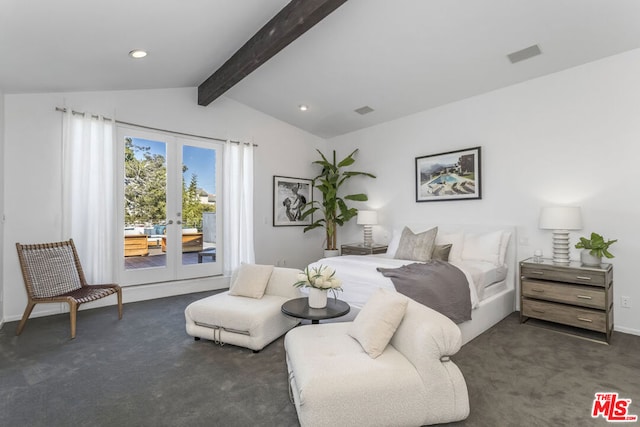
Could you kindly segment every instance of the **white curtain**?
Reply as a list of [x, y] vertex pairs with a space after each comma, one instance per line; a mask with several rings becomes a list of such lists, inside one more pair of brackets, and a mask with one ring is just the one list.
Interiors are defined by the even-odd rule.
[[113, 283], [115, 216], [115, 154], [114, 131], [113, 121], [90, 114], [73, 114], [69, 111], [64, 115], [63, 136], [63, 233], [64, 239], [73, 238], [76, 245], [87, 281], [91, 284]]
[[242, 263], [255, 263], [253, 232], [253, 144], [235, 143], [227, 141], [224, 148], [223, 175], [223, 248], [224, 259], [223, 272], [225, 276], [230, 276], [234, 269]]

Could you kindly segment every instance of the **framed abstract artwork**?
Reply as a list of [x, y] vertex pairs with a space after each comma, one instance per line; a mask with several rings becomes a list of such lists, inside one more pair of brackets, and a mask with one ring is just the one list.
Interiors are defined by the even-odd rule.
[[279, 176], [273, 176], [273, 226], [306, 226], [312, 224], [312, 215], [310, 215], [303, 220], [300, 219], [305, 204], [312, 201], [312, 180], [308, 179]]
[[416, 202], [459, 200], [481, 199], [481, 146], [467, 149], [454, 151], [423, 156], [415, 158]]

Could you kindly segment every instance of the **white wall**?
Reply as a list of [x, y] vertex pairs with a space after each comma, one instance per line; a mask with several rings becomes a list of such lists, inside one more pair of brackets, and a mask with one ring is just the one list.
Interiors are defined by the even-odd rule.
[[[534, 249], [541, 248], [548, 257], [551, 253], [551, 232], [537, 229], [538, 214], [542, 206], [560, 204], [578, 205], [582, 207], [584, 230], [571, 233], [573, 243], [580, 237], [594, 231], [620, 241], [613, 246], [615, 329], [640, 335], [640, 289], [635, 268], [640, 252], [640, 207], [638, 170], [640, 155], [640, 49], [400, 119], [329, 140], [329, 148], [334, 147], [343, 155], [354, 148], [360, 148], [358, 168], [378, 175], [376, 180], [357, 183], [358, 187], [365, 187], [370, 197], [369, 207], [379, 209], [379, 226], [373, 230], [377, 241], [388, 240], [391, 228], [407, 223], [469, 223], [508, 224], [517, 226], [520, 242], [517, 253], [520, 259], [531, 256]], [[483, 200], [415, 203], [415, 157], [482, 145]], [[362, 239], [362, 230], [353, 221], [343, 230], [342, 241]], [[632, 297], [632, 308], [620, 308], [620, 296]], [[573, 248], [572, 257], [577, 258], [579, 252]]]
[[[4, 210], [4, 185], [5, 181], [4, 172], [4, 93], [0, 92], [0, 242], [4, 242], [4, 222], [3, 218]], [[4, 318], [3, 314], [4, 312], [3, 306], [4, 296], [4, 281], [0, 281], [0, 327], [2, 327]], [[0, 262], [0, 278], [3, 277], [4, 266], [2, 262]], [[3, 260], [3, 245], [0, 245], [0, 260]]]
[[[5, 95], [4, 132], [5, 159], [3, 177], [6, 183], [4, 202], [6, 217], [6, 226], [3, 246], [4, 320], [18, 320], [27, 302], [15, 249], [15, 242], [30, 243], [53, 241], [68, 238], [61, 235], [61, 113], [54, 110], [56, 106], [67, 106], [75, 110], [96, 113], [128, 122], [186, 133], [252, 141], [260, 146], [255, 150], [255, 237], [257, 262], [274, 264], [279, 261], [287, 266], [302, 267], [321, 256], [320, 235], [312, 233], [304, 236], [300, 227], [272, 227], [272, 176], [312, 177], [311, 161], [315, 159], [315, 148], [325, 148], [326, 141], [224, 97], [205, 108], [197, 105], [196, 88], [181, 89], [43, 94]], [[128, 288], [124, 291], [125, 301], [166, 295], [172, 291], [152, 286]], [[35, 315], [61, 310], [54, 303], [36, 307]], [[198, 283], [184, 285], [185, 290], [198, 289]]]

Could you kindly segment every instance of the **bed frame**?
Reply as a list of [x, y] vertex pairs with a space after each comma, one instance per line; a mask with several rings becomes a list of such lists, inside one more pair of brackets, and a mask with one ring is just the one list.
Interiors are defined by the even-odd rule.
[[[466, 233], [483, 232], [488, 232], [500, 230], [510, 230], [511, 234], [505, 260], [508, 270], [506, 280], [506, 288], [502, 291], [481, 301], [476, 309], [472, 310], [472, 320], [459, 324], [462, 334], [462, 341], [463, 345], [470, 341], [496, 324], [516, 310], [516, 287], [518, 270], [517, 259], [517, 230], [516, 226], [502, 225], [455, 224], [454, 224], [437, 224], [439, 231], [446, 233], [462, 230]], [[434, 226], [407, 224], [416, 233]]]
[[[466, 233], [499, 231], [504, 229], [511, 231], [510, 239], [505, 261], [508, 269], [504, 290], [481, 301], [476, 309], [472, 310], [472, 320], [464, 322], [458, 325], [462, 333], [462, 344], [464, 345], [496, 324], [516, 310], [517, 295], [516, 288], [518, 270], [517, 259], [517, 228], [513, 226], [501, 225], [446, 225], [438, 224], [439, 232], [449, 233], [462, 230]], [[342, 322], [354, 320], [360, 309], [352, 307], [349, 314], [334, 320]], [[432, 228], [437, 225], [426, 226], [422, 224], [406, 224], [411, 230], [418, 233]], [[490, 286], [500, 286], [498, 283]]]

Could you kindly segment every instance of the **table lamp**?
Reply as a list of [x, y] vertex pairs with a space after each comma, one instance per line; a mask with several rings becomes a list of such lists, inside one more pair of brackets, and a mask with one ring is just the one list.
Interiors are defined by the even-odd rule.
[[370, 247], [373, 246], [372, 231], [372, 225], [377, 225], [377, 212], [369, 210], [359, 210], [357, 214], [357, 224], [364, 226], [364, 246]]
[[553, 207], [545, 207], [541, 209], [539, 220], [539, 229], [549, 229], [553, 230], [553, 262], [559, 264], [569, 264], [569, 230], [578, 230], [582, 228], [582, 220], [580, 207], [559, 206]]

